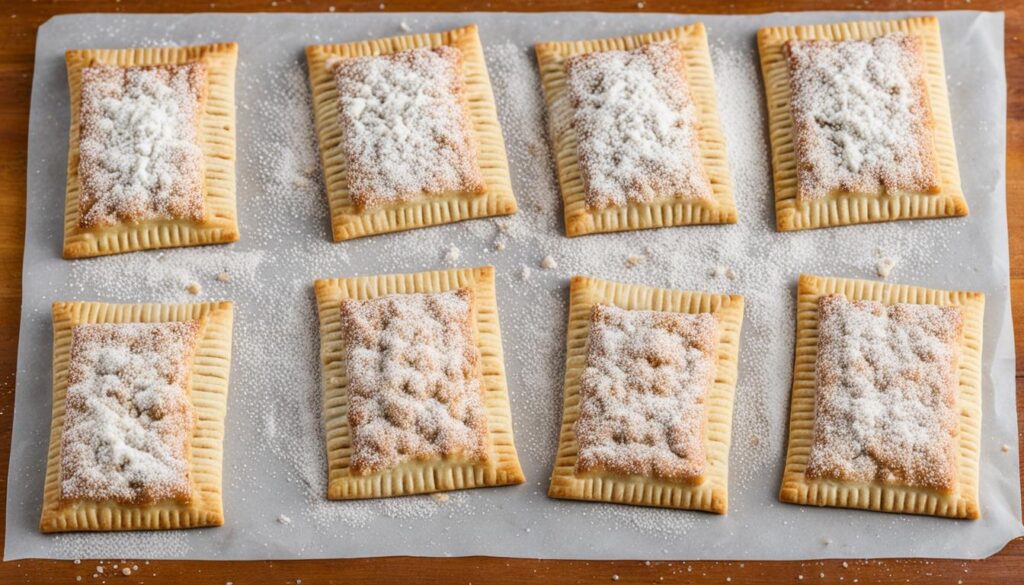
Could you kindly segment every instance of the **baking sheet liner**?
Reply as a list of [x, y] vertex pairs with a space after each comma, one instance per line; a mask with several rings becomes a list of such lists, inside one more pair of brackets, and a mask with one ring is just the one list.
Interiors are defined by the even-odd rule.
[[[951, 12], [939, 13], [961, 173], [970, 208], [969, 218], [856, 227], [791, 234], [775, 233], [755, 31], [762, 26], [907, 16], [893, 13], [800, 13], [740, 16], [584, 13], [67, 15], [49, 20], [39, 29], [31, 106], [22, 318], [7, 504], [5, 558], [85, 558], [277, 559], [397, 555], [455, 556], [470, 555], [596, 559], [802, 559], [828, 557], [986, 557], [1022, 534], [1005, 198], [1005, 86], [1002, 13]], [[901, 258], [890, 280], [946, 288], [971, 288], [986, 292], [981, 498], [983, 518], [975, 522], [792, 506], [776, 500], [783, 462], [792, 349], [792, 298], [798, 272], [872, 277], [872, 243]], [[317, 277], [432, 269], [451, 265], [495, 264], [516, 438], [528, 484], [458, 493], [445, 503], [426, 497], [380, 502], [325, 502], [318, 493], [323, 482], [317, 408], [320, 390], [311, 284]], [[38, 529], [50, 419], [51, 383], [50, 305], [54, 300], [182, 301], [181, 280], [202, 277], [204, 298], [229, 298], [237, 302], [224, 472], [225, 525], [221, 528], [157, 533], [42, 535]], [[730, 512], [727, 516], [550, 500], [545, 495], [559, 426], [568, 277], [579, 272], [641, 283], [747, 294], [731, 464]], [[454, 28], [469, 23], [479, 24], [502, 117], [521, 212], [504, 224], [486, 220], [336, 244], [329, 242], [326, 207], [304, 136], [312, 116], [303, 110], [304, 45]], [[240, 240], [237, 244], [70, 262], [60, 258], [69, 101], [62, 53], [70, 48], [201, 43], [233, 40], [241, 45], [237, 82]], [[567, 240], [562, 236], [561, 205], [548, 159], [537, 83], [523, 83], [535, 41], [613, 36], [686, 24], [698, 20], [708, 26], [740, 217], [738, 226], [689, 227]], [[218, 264], [237, 275], [231, 284], [212, 280]], [[550, 253], [558, 267], [544, 271], [538, 263]], [[631, 270], [620, 266], [633, 251], [640, 259]], [[740, 271], [733, 281], [723, 277], [733, 265]], [[298, 167], [289, 186], [287, 165]], [[748, 259], [771, 250], [763, 263]]]

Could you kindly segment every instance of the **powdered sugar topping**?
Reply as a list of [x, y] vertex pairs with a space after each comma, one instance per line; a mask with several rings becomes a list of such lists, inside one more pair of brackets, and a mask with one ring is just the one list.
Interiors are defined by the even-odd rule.
[[706, 462], [704, 442], [705, 398], [714, 378], [719, 330], [717, 318], [711, 313], [688, 314], [650, 311], [635, 311], [599, 304], [593, 307], [588, 343], [586, 367], [581, 378], [580, 415], [575, 425], [579, 448], [576, 471], [605, 470], [631, 475], [648, 475], [694, 482], [702, 476]]
[[814, 439], [806, 471], [808, 477], [891, 482], [943, 490], [952, 490], [956, 480], [957, 368], [963, 320], [960, 308], [905, 304], [886, 306], [874, 301], [850, 301], [840, 295], [826, 295], [819, 299], [820, 318], [816, 377], [817, 381]]
[[95, 65], [82, 69], [82, 84], [79, 176], [81, 188], [79, 200], [80, 227], [86, 228], [155, 219], [184, 219], [202, 222], [205, 213], [202, 152], [197, 133], [198, 119], [203, 107], [207, 72], [204, 63], [137, 67]]
[[936, 192], [939, 186], [931, 133], [933, 124], [924, 77], [923, 53], [920, 39], [901, 33], [893, 33], [868, 41], [790, 40], [786, 44], [793, 95], [791, 106], [795, 126], [798, 182], [798, 193], [801, 198], [821, 198], [834, 191], [871, 193], [883, 188], [886, 192], [901, 191]]
[[331, 63], [339, 96], [339, 111], [343, 133], [341, 147], [346, 158], [350, 197], [360, 206], [375, 206], [414, 198], [422, 195], [459, 191], [479, 194], [486, 190], [476, 155], [476, 143], [467, 110], [461, 51], [448, 45], [431, 48], [421, 48], [380, 56], [337, 59]]
[[353, 433], [351, 467], [355, 474], [366, 474], [389, 469], [408, 459], [455, 458], [486, 460], [486, 414], [483, 407], [479, 348], [475, 345], [472, 321], [473, 290], [466, 288], [443, 293], [390, 295], [368, 300], [343, 300], [341, 305], [343, 333], [346, 347], [349, 405], [348, 419]]
[[622, 206], [631, 201], [644, 202], [670, 197], [711, 198], [712, 190], [702, 165], [698, 139], [700, 126], [696, 107], [689, 92], [681, 46], [673, 42], [658, 42], [628, 51], [603, 51], [574, 56], [566, 59], [567, 93], [573, 112], [572, 123], [577, 134], [580, 168], [586, 192], [585, 196], [588, 207]]
[[112, 500], [137, 503], [169, 498], [187, 500], [191, 494], [188, 454], [195, 413], [188, 395], [189, 369], [199, 329], [198, 321], [168, 323], [86, 324], [73, 327], [64, 423], [60, 457], [60, 491], [62, 500], [84, 499], [97, 501]]

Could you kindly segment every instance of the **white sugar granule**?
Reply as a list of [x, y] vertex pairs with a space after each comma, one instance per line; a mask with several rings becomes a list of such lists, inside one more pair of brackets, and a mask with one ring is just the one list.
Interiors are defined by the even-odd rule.
[[547, 255], [541, 260], [540, 264], [541, 268], [546, 269], [555, 269], [558, 265], [554, 258], [550, 255]]
[[284, 514], [280, 514], [277, 518], [277, 522], [280, 524], [284, 525], [291, 524], [292, 521], [290, 517]]
[[566, 59], [566, 109], [554, 104], [552, 118], [571, 117], [567, 120], [552, 119], [555, 135], [571, 130], [562, 126], [568, 122], [576, 135], [580, 168], [588, 207], [601, 208], [676, 196], [706, 198], [713, 196], [711, 187], [702, 165], [698, 141], [699, 121], [686, 78], [681, 46], [673, 42], [657, 42], [628, 51], [602, 51], [574, 56]]
[[820, 198], [835, 190], [850, 192], [875, 192], [880, 185], [887, 191], [938, 191], [938, 177], [931, 135], [931, 116], [924, 76], [923, 53], [919, 38], [901, 33], [893, 33], [867, 41], [791, 40], [784, 45], [789, 64], [793, 94], [791, 107], [795, 126], [799, 197]]
[[82, 89], [79, 175], [81, 186], [79, 206], [81, 215], [80, 226], [85, 228], [151, 219], [183, 219], [201, 221], [205, 213], [202, 158], [203, 154], [198, 140], [197, 127], [202, 89], [206, 83], [206, 68], [201, 62], [182, 65], [151, 67], [121, 67], [95, 64], [82, 70]]

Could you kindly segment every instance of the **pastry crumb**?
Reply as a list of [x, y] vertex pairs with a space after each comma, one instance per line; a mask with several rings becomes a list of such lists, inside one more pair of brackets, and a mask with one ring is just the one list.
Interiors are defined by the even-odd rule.
[[557, 267], [557, 263], [554, 258], [550, 255], [546, 255], [541, 261], [540, 266], [544, 269], [552, 269]]
[[431, 493], [431, 498], [435, 501], [439, 503], [443, 503], [449, 501], [450, 498], [448, 494], [443, 492]]
[[738, 274], [732, 267], [727, 267], [725, 271], [725, 277], [730, 280], [735, 280], [738, 278]]
[[453, 263], [459, 260], [461, 256], [461, 250], [454, 245], [450, 245], [444, 256], [444, 259], [446, 262]]
[[[713, 268], [709, 271], [709, 276], [718, 279], [724, 278], [728, 278], [728, 274], [732, 269], [726, 266], [722, 265], [718, 265]], [[734, 270], [733, 272], [734, 276], [735, 274]]]
[[277, 517], [277, 521], [279, 524], [286, 525], [291, 523], [291, 518], [285, 514], [281, 514]]
[[226, 271], [222, 271], [217, 274], [215, 278], [219, 282], [226, 283], [232, 281], [232, 275]]
[[644, 256], [634, 254], [627, 257], [625, 261], [625, 265], [630, 268], [640, 265], [645, 263], [647, 258]]
[[1007, 444], [1003, 444], [1001, 447], [1001, 451], [1004, 453], [1008, 453], [1010, 450], [1010, 446]]
[[185, 289], [189, 294], [194, 295], [198, 295], [201, 291], [201, 285], [196, 282], [192, 282], [185, 287]]
[[101, 565], [97, 565], [95, 572], [101, 574], [104, 572], [104, 567]]
[[410, 32], [412, 29], [410, 26], [407, 22], [403, 20], [399, 23], [399, 27], [402, 31], [406, 32]]
[[531, 269], [527, 266], [523, 266], [520, 275], [521, 279], [525, 281], [530, 279], [531, 275]]
[[506, 244], [500, 241], [495, 243], [495, 250], [498, 251], [504, 251], [506, 248]]
[[890, 257], [882, 256], [876, 263], [875, 269], [878, 276], [882, 278], [887, 278], [895, 266], [896, 260]]

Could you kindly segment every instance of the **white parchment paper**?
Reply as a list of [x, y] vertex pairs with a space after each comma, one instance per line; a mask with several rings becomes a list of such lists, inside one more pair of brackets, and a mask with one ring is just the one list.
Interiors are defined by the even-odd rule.
[[[541, 40], [603, 37], [665, 28], [699, 20], [685, 15], [568, 13], [546, 14], [71, 15], [54, 18], [39, 29], [31, 110], [22, 321], [7, 503], [5, 560], [33, 557], [276, 559], [389, 555], [477, 555], [601, 559], [800, 559], [822, 557], [986, 557], [1022, 533], [1005, 199], [1005, 86], [1002, 14], [940, 13], [957, 149], [971, 216], [962, 219], [904, 222], [786, 234], [775, 233], [762, 93], [755, 42], [756, 28], [771, 25], [899, 17], [905, 14], [808, 13], [698, 17], [708, 27], [740, 218], [737, 226], [690, 227], [569, 239], [562, 236], [561, 204], [551, 168], [531, 44]], [[794, 285], [800, 272], [871, 278], [879, 257], [898, 259], [890, 280], [936, 287], [980, 289], [986, 293], [981, 497], [983, 518], [974, 522], [784, 505], [776, 499], [784, 455], [792, 350]], [[427, 496], [372, 502], [326, 502], [312, 282], [317, 277], [421, 270], [490, 263], [498, 268], [498, 293], [516, 437], [528, 484], [456, 493], [445, 503]], [[38, 532], [51, 408], [51, 302], [74, 299], [129, 302], [189, 300], [182, 287], [192, 280], [204, 285], [199, 298], [236, 300], [236, 324], [224, 467], [224, 527], [159, 533], [44, 535]], [[737, 292], [747, 296], [731, 460], [730, 510], [728, 516], [550, 500], [545, 495], [556, 443], [561, 405], [568, 276], [576, 273], [686, 289]], [[450, 28], [480, 24], [522, 210], [513, 218], [471, 222], [337, 244], [330, 242], [324, 199], [311, 142], [303, 46]], [[150, 252], [73, 262], [60, 259], [69, 111], [63, 52], [72, 48], [204, 43], [231, 40], [241, 43], [237, 88], [240, 242], [229, 246]], [[223, 269], [234, 275], [228, 284], [213, 279]], [[558, 267], [540, 268], [548, 254]]]

